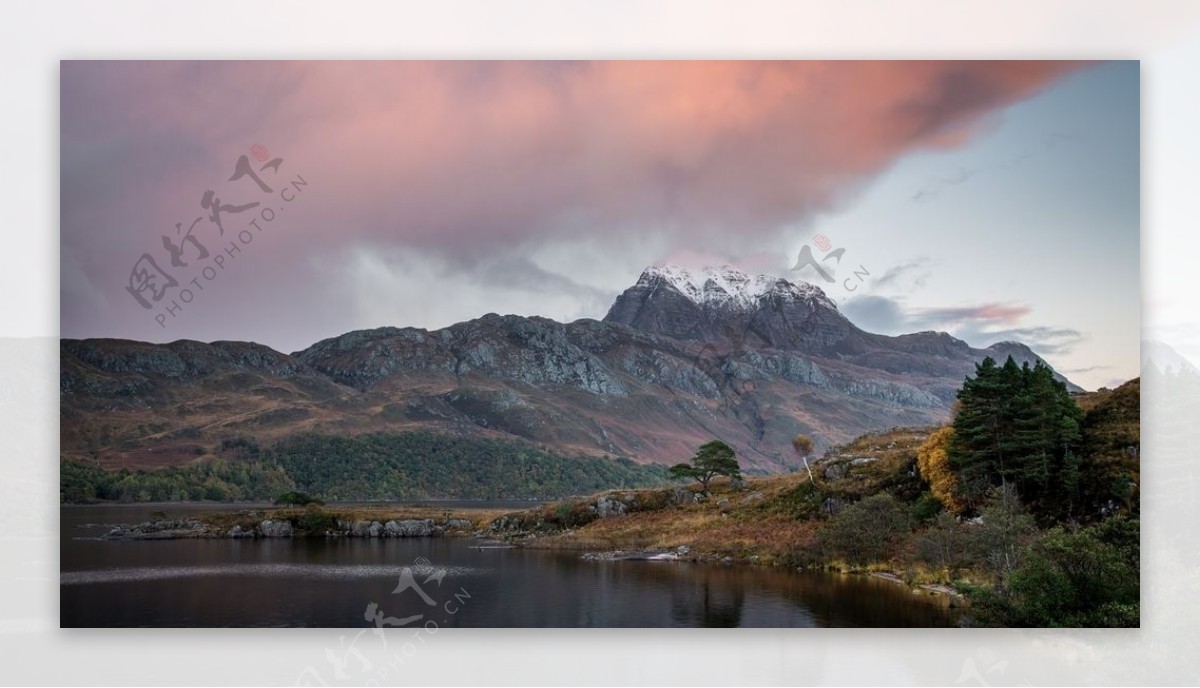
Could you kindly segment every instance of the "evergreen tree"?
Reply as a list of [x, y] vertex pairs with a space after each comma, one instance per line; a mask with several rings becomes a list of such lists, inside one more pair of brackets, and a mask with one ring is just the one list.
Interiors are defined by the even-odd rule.
[[741, 479], [740, 469], [734, 450], [727, 444], [719, 440], [713, 440], [701, 446], [693, 460], [693, 464], [682, 463], [672, 466], [669, 470], [671, 476], [678, 478], [691, 478], [696, 480], [701, 484], [703, 492], [707, 493], [710, 481], [718, 475], [723, 475], [735, 479]]
[[966, 504], [975, 507], [991, 487], [1011, 484], [1041, 515], [1069, 513], [1078, 487], [1079, 461], [1076, 456], [1081, 434], [1082, 413], [1062, 382], [1055, 378], [1052, 370], [1040, 362], [1033, 366], [1018, 366], [1010, 356], [1002, 367], [989, 358], [977, 365], [975, 377], [966, 380], [958, 395], [960, 407], [953, 424], [954, 432], [950, 447], [950, 465], [959, 473], [959, 494]]

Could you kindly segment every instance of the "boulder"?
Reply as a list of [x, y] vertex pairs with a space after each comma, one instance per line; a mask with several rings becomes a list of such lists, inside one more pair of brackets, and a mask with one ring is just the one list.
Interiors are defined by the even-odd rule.
[[626, 504], [619, 500], [603, 497], [596, 502], [596, 512], [600, 518], [604, 518], [614, 516], [621, 516], [627, 514], [627, 508]]
[[742, 497], [740, 500], [740, 505], [747, 505], [764, 499], [764, 493], [760, 491], [756, 491]]
[[682, 506], [686, 504], [694, 503], [695, 500], [691, 491], [681, 486], [673, 488], [669, 496], [669, 501], [672, 506]]
[[824, 473], [825, 478], [830, 481], [836, 481], [845, 477], [846, 473], [846, 465], [841, 463], [836, 463], [825, 468]]
[[267, 538], [288, 537], [293, 537], [293, 529], [292, 525], [289, 521], [283, 520], [276, 521], [272, 520], [263, 520], [259, 526], [259, 530], [263, 537]]

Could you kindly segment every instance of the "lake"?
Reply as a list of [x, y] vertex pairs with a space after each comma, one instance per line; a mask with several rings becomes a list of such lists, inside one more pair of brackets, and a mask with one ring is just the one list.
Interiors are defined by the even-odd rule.
[[[163, 511], [171, 518], [235, 508], [228, 505], [159, 505], [61, 506], [61, 626], [66, 627], [318, 627], [416, 626], [434, 622], [440, 627], [907, 627], [954, 626], [958, 614], [898, 584], [860, 576], [667, 561], [586, 561], [576, 552], [490, 547], [475, 538], [371, 538], [234, 540], [216, 539], [106, 541], [101, 538], [112, 524], [148, 521], [152, 511]], [[491, 502], [477, 506], [513, 506]]]

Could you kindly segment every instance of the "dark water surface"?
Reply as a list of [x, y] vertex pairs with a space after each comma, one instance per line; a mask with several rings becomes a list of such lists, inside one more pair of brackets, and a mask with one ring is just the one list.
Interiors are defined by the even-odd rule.
[[[896, 584], [864, 577], [675, 562], [632, 561], [588, 562], [577, 553], [482, 547], [472, 538], [104, 541], [97, 538], [107, 532], [106, 524], [146, 521], [158, 509], [175, 518], [212, 510], [230, 510], [229, 506], [138, 505], [61, 508], [61, 625], [65, 627], [263, 626], [367, 627], [378, 619], [390, 626], [415, 626], [433, 621], [440, 627], [671, 627], [950, 626], [956, 615]], [[415, 587], [400, 585], [407, 570]]]

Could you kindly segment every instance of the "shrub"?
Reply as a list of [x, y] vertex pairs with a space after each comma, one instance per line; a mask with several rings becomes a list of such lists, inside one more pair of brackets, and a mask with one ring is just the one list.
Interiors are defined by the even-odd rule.
[[295, 491], [289, 491], [278, 496], [274, 501], [274, 505], [287, 506], [307, 506], [311, 504], [319, 505], [323, 505], [324, 502], [303, 492]]
[[1107, 522], [1089, 528], [1071, 529], [1059, 526], [1050, 530], [1031, 547], [1025, 560], [1011, 573], [1006, 593], [988, 607], [997, 620], [1007, 625], [1042, 627], [1136, 627], [1139, 623], [1139, 555], [1136, 534], [1137, 520], [1111, 519], [1114, 523]]
[[971, 549], [969, 536], [964, 527], [952, 514], [943, 511], [934, 518], [932, 524], [916, 537], [916, 548], [918, 557], [927, 564], [936, 569], [955, 569], [971, 564]]
[[917, 461], [920, 474], [930, 487], [930, 493], [949, 511], [955, 514], [961, 514], [966, 506], [956, 495], [958, 488], [958, 481], [950, 466], [950, 461], [948, 451], [954, 436], [954, 428], [946, 426], [934, 432], [917, 450]]
[[912, 521], [919, 524], [927, 522], [942, 513], [943, 509], [942, 503], [929, 492], [922, 494], [911, 506], [909, 511]]
[[308, 532], [321, 532], [332, 529], [336, 526], [337, 518], [333, 515], [314, 504], [306, 509], [303, 515], [296, 520], [297, 527]]
[[903, 504], [890, 495], [883, 493], [868, 497], [843, 509], [824, 528], [821, 535], [823, 543], [836, 554], [852, 564], [863, 565], [888, 559], [901, 538], [909, 529], [908, 513]]

